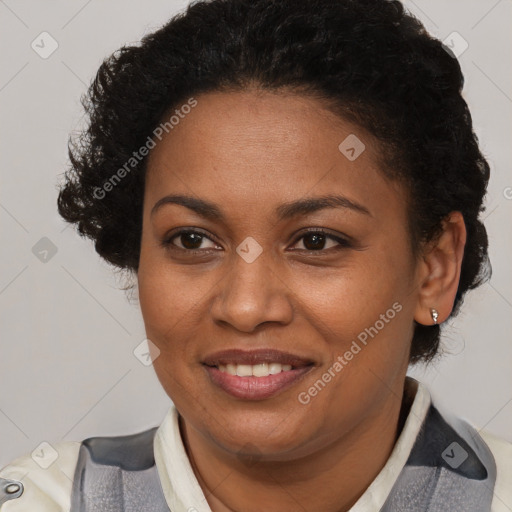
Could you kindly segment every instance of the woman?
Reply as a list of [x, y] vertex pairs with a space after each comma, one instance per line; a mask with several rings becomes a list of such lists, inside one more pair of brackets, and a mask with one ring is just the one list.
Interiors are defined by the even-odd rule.
[[103, 259], [135, 275], [153, 364], [159, 380], [174, 404], [160, 427], [123, 437], [99, 437], [59, 444], [59, 464], [43, 469], [24, 456], [2, 470], [2, 512], [31, 511], [294, 511], [499, 511], [512, 509], [511, 445], [462, 421], [439, 414], [424, 386], [405, 375], [410, 363], [433, 361], [438, 349], [442, 324], [457, 312], [467, 291], [479, 285], [488, 274], [486, 230], [479, 219], [490, 170], [479, 149], [467, 106], [461, 95], [463, 79], [457, 59], [396, 1], [216, 0], [196, 3], [136, 46], [122, 48], [102, 64], [88, 95], [89, 129], [70, 151], [71, 166], [58, 198], [59, 213], [93, 241]]

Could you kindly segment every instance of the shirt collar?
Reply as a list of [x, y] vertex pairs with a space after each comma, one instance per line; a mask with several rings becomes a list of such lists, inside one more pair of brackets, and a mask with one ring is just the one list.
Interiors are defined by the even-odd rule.
[[[194, 473], [185, 449], [180, 433], [178, 411], [172, 404], [154, 437], [154, 452], [156, 464], [165, 498], [170, 509], [174, 512], [212, 512]], [[385, 465], [364, 493], [349, 511], [351, 512], [365, 512], [369, 510], [380, 510], [396, 481], [408, 458], [431, 403], [431, 397], [425, 386], [410, 377], [406, 377], [405, 386], [405, 392], [414, 395], [411, 407], [402, 430], [389, 458]]]
[[431, 397], [427, 389], [424, 385], [408, 376], [405, 382], [405, 392], [413, 394], [416, 387], [417, 387], [411, 407], [402, 430], [386, 463], [379, 473], [364, 493], [348, 512], [366, 512], [370, 510], [381, 510], [392, 488], [406, 463], [431, 404]]

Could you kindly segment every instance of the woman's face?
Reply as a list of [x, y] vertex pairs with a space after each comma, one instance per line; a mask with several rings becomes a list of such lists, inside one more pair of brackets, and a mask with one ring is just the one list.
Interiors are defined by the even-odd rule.
[[[418, 271], [409, 243], [405, 192], [397, 183], [386, 180], [379, 169], [376, 144], [369, 135], [325, 110], [317, 100], [293, 95], [248, 91], [233, 93], [209, 93], [197, 97], [195, 107], [181, 110], [180, 117], [149, 155], [145, 189], [140, 264], [138, 272], [139, 297], [147, 335], [161, 352], [153, 363], [159, 379], [189, 427], [226, 453], [257, 451], [260, 456], [278, 460], [292, 459], [325, 447], [343, 435], [364, 430], [365, 423], [399, 406], [413, 330], [413, 318], [418, 299]], [[217, 355], [235, 348], [239, 353]], [[338, 200], [315, 202], [328, 196]]]

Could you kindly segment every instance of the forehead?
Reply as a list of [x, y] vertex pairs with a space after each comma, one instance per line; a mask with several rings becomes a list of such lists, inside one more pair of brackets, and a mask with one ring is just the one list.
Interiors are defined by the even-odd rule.
[[145, 199], [145, 208], [149, 208], [165, 194], [180, 193], [210, 198], [227, 209], [231, 206], [239, 209], [241, 204], [255, 203], [273, 205], [306, 196], [342, 193], [355, 201], [372, 205], [368, 209], [403, 204], [401, 187], [385, 178], [379, 163], [379, 148], [375, 139], [361, 128], [342, 119], [331, 112], [318, 100], [301, 95], [261, 91], [243, 91], [239, 92], [215, 92], [196, 96], [197, 104], [175, 124], [150, 153], [147, 168]]

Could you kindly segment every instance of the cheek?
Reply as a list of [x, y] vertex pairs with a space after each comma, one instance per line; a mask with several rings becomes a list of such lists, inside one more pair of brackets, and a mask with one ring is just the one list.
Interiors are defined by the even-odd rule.
[[[406, 299], [410, 286], [408, 280], [404, 275], [405, 261], [400, 261], [392, 254], [387, 255], [378, 250], [369, 251], [357, 254], [351, 263], [342, 268], [333, 269], [328, 272], [324, 269], [298, 273], [291, 280], [294, 284], [296, 297], [300, 299], [311, 322], [332, 332], [329, 336], [342, 342], [355, 337], [366, 328], [372, 326], [378, 321], [381, 315], [385, 315], [384, 321], [396, 316], [396, 311], [392, 307], [395, 302], [403, 303]], [[398, 323], [389, 321], [386, 326]]]
[[[322, 337], [319, 348], [324, 354], [324, 370], [333, 369], [340, 378], [333, 379], [343, 388], [344, 384], [364, 381], [374, 381], [377, 374], [384, 382], [394, 378], [397, 372], [407, 365], [409, 347], [412, 334], [412, 324], [407, 307], [404, 303], [404, 297], [388, 292], [384, 298], [383, 289], [377, 298], [361, 294], [356, 297], [339, 293], [337, 299], [333, 296], [331, 304], [325, 306], [314, 319], [310, 316], [307, 320]], [[336, 368], [332, 368], [337, 361], [339, 363]], [[333, 390], [338, 386], [334, 383]]]
[[384, 246], [358, 255], [358, 263], [332, 274], [329, 279], [315, 280], [302, 278], [301, 282], [309, 291], [306, 304], [310, 307], [307, 320], [324, 338], [324, 351], [330, 355], [322, 371], [328, 371], [335, 376], [325, 375], [329, 383], [320, 399], [315, 399], [311, 407], [319, 413], [329, 404], [332, 420], [351, 410], [363, 411], [373, 403], [373, 397], [383, 398], [382, 393], [387, 393], [400, 374], [407, 369], [410, 342], [413, 334], [413, 308], [410, 297], [412, 283], [407, 272], [411, 262], [406, 244], [395, 244], [395, 251], [385, 250]]
[[186, 331], [193, 324], [192, 320], [197, 317], [201, 304], [208, 292], [215, 283], [213, 274], [207, 271], [192, 273], [186, 270], [179, 269], [176, 265], [172, 265], [162, 252], [156, 249], [141, 253], [138, 278], [139, 302], [147, 331], [152, 331], [156, 336], [155, 342], [163, 343], [166, 336], [176, 331]]
[[204, 345], [204, 340], [208, 339], [207, 297], [211, 294], [218, 280], [213, 279], [215, 273], [206, 271], [192, 275], [171, 265], [157, 254], [151, 258], [141, 257], [139, 269], [139, 300], [147, 337], [154, 343], [160, 352], [153, 364], [154, 370], [162, 386], [173, 400], [187, 407], [188, 402], [203, 403], [197, 387], [197, 374], [198, 370], [197, 359], [200, 355], [197, 348]]
[[386, 403], [400, 376], [407, 369], [410, 340], [412, 336], [412, 315], [407, 300], [407, 291], [399, 282], [377, 273], [364, 272], [360, 279], [354, 274], [350, 279], [346, 276], [323, 286], [323, 290], [329, 289], [328, 297], [321, 298], [320, 289], [309, 297], [310, 304], [315, 307], [315, 319], [312, 315], [307, 319], [322, 336], [324, 345], [321, 350], [329, 354], [319, 372], [298, 390], [304, 394], [299, 398], [307, 401], [311, 417], [319, 418], [323, 426], [343, 424], [343, 428], [350, 429], [369, 411], [374, 410], [377, 404]]
[[195, 382], [191, 380], [187, 362], [190, 357], [191, 338], [198, 329], [198, 322], [194, 315], [194, 306], [197, 302], [192, 294], [184, 287], [178, 274], [171, 272], [163, 266], [151, 264], [141, 258], [138, 280], [140, 306], [144, 322], [147, 337], [155, 344], [159, 351], [159, 356], [153, 361], [153, 368], [159, 380], [169, 396], [176, 397], [184, 393], [188, 394], [194, 390]]

